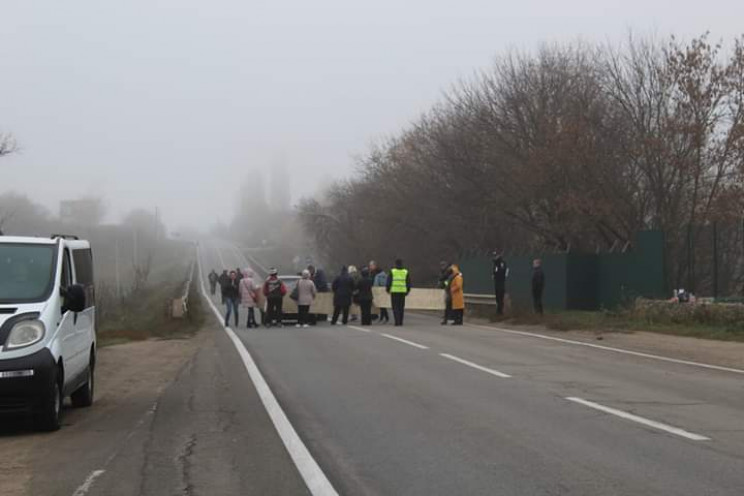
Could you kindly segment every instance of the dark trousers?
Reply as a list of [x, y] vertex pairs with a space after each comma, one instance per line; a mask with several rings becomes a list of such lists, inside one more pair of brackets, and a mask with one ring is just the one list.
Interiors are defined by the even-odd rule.
[[533, 308], [535, 313], [539, 315], [543, 315], [543, 305], [542, 301], [543, 293], [542, 289], [533, 289], [532, 293], [533, 301]]
[[372, 301], [360, 301], [359, 304], [361, 311], [361, 324], [364, 326], [371, 325], [372, 319], [371, 311]]
[[391, 293], [391, 300], [393, 313], [394, 317], [394, 321], [396, 326], [402, 326], [404, 318], [405, 305], [406, 293]]
[[452, 310], [451, 317], [453, 321], [453, 324], [458, 325], [462, 325], [463, 323], [464, 313], [464, 309], [459, 309], [455, 310]]
[[336, 324], [338, 320], [340, 314], [343, 314], [342, 321], [344, 325], [348, 323], [350, 305], [341, 306], [335, 305], [334, 307], [334, 311], [331, 324]]
[[283, 316], [282, 308], [283, 302], [283, 298], [267, 298], [267, 324], [273, 324], [271, 323], [281, 324]]
[[505, 291], [504, 289], [496, 288], [495, 291], [495, 295], [497, 307], [497, 315], [504, 315], [504, 303]]
[[389, 316], [388, 309], [386, 308], [380, 308], [380, 312], [379, 319], [381, 323], [384, 322], [388, 322], [389, 320]]
[[452, 309], [452, 302], [450, 298], [446, 298], [446, 307], [444, 313], [443, 319], [443, 323], [445, 323], [452, 318], [453, 319], [454, 319], [454, 315]]
[[255, 315], [255, 308], [253, 307], [248, 307], [247, 311], [248, 315], [247, 320], [247, 327], [249, 328], [258, 326], [256, 322]]
[[308, 319], [309, 310], [310, 306], [308, 305], [298, 305], [298, 322], [300, 325], [309, 324]]
[[229, 320], [232, 312], [234, 312], [234, 319], [236, 327], [238, 326], [239, 314], [239, 300], [236, 298], [229, 298], [225, 298], [226, 309], [225, 322], [226, 328], [229, 324]]

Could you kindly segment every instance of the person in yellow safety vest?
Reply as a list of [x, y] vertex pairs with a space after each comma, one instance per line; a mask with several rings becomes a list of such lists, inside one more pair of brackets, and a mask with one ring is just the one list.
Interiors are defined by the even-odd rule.
[[394, 326], [403, 326], [405, 303], [406, 297], [411, 289], [410, 275], [408, 270], [403, 267], [403, 263], [401, 259], [395, 260], [395, 268], [391, 269], [386, 286], [386, 291], [391, 295], [391, 303], [394, 316]]

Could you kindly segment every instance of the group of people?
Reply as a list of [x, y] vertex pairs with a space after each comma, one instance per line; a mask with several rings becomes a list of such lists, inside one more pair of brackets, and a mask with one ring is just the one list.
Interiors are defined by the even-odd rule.
[[[211, 294], [215, 296], [218, 285], [221, 293], [222, 303], [226, 306], [225, 321], [225, 326], [229, 325], [230, 317], [234, 316], [235, 325], [239, 326], [239, 306], [246, 307], [248, 313], [246, 325], [249, 329], [259, 327], [260, 323], [256, 319], [256, 307], [259, 310], [262, 322], [268, 327], [282, 325], [282, 313], [283, 299], [287, 292], [287, 286], [278, 278], [278, 272], [275, 268], [270, 269], [268, 278], [262, 282], [256, 279], [255, 273], [249, 268], [242, 270], [238, 268], [231, 271], [223, 270], [222, 274], [218, 274], [213, 270], [209, 273], [208, 278]], [[264, 314], [263, 303], [264, 298], [266, 302], [266, 311]]]
[[[494, 284], [494, 291], [497, 307], [497, 315], [504, 315], [504, 299], [506, 292], [506, 281], [509, 275], [509, 269], [502, 253], [495, 250], [492, 254], [492, 277]], [[539, 315], [543, 315], [543, 296], [545, 285], [545, 275], [542, 268], [542, 259], [534, 259], [532, 263], [531, 289], [534, 312]]]

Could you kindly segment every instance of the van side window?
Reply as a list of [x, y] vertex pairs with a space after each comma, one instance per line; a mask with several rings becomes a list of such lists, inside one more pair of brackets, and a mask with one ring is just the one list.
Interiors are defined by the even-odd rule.
[[70, 257], [69, 250], [65, 248], [64, 252], [62, 264], [61, 280], [60, 284], [61, 288], [65, 289], [72, 283], [71, 272]]
[[94, 285], [92, 257], [91, 249], [81, 249], [79, 250], [73, 250], [73, 260], [75, 268], [76, 282], [86, 287]]
[[79, 249], [73, 251], [73, 261], [75, 269], [75, 275], [76, 283], [84, 287], [86, 295], [86, 309], [95, 305], [94, 273], [92, 255], [91, 249]]

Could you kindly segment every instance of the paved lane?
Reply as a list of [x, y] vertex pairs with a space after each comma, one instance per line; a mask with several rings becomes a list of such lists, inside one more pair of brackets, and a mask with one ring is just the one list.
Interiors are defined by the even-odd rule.
[[[435, 319], [411, 315], [405, 328], [374, 327], [367, 333], [351, 327], [332, 327], [237, 330], [306, 444], [339, 491], [346, 494], [641, 494], [740, 495], [744, 486], [744, 409], [741, 376], [474, 328], [441, 328]], [[711, 440], [699, 441], [567, 400], [570, 396], [637, 416]], [[214, 264], [221, 257], [228, 266], [246, 266], [240, 254], [228, 246], [213, 243], [204, 253]], [[389, 339], [383, 332], [406, 341]]]

